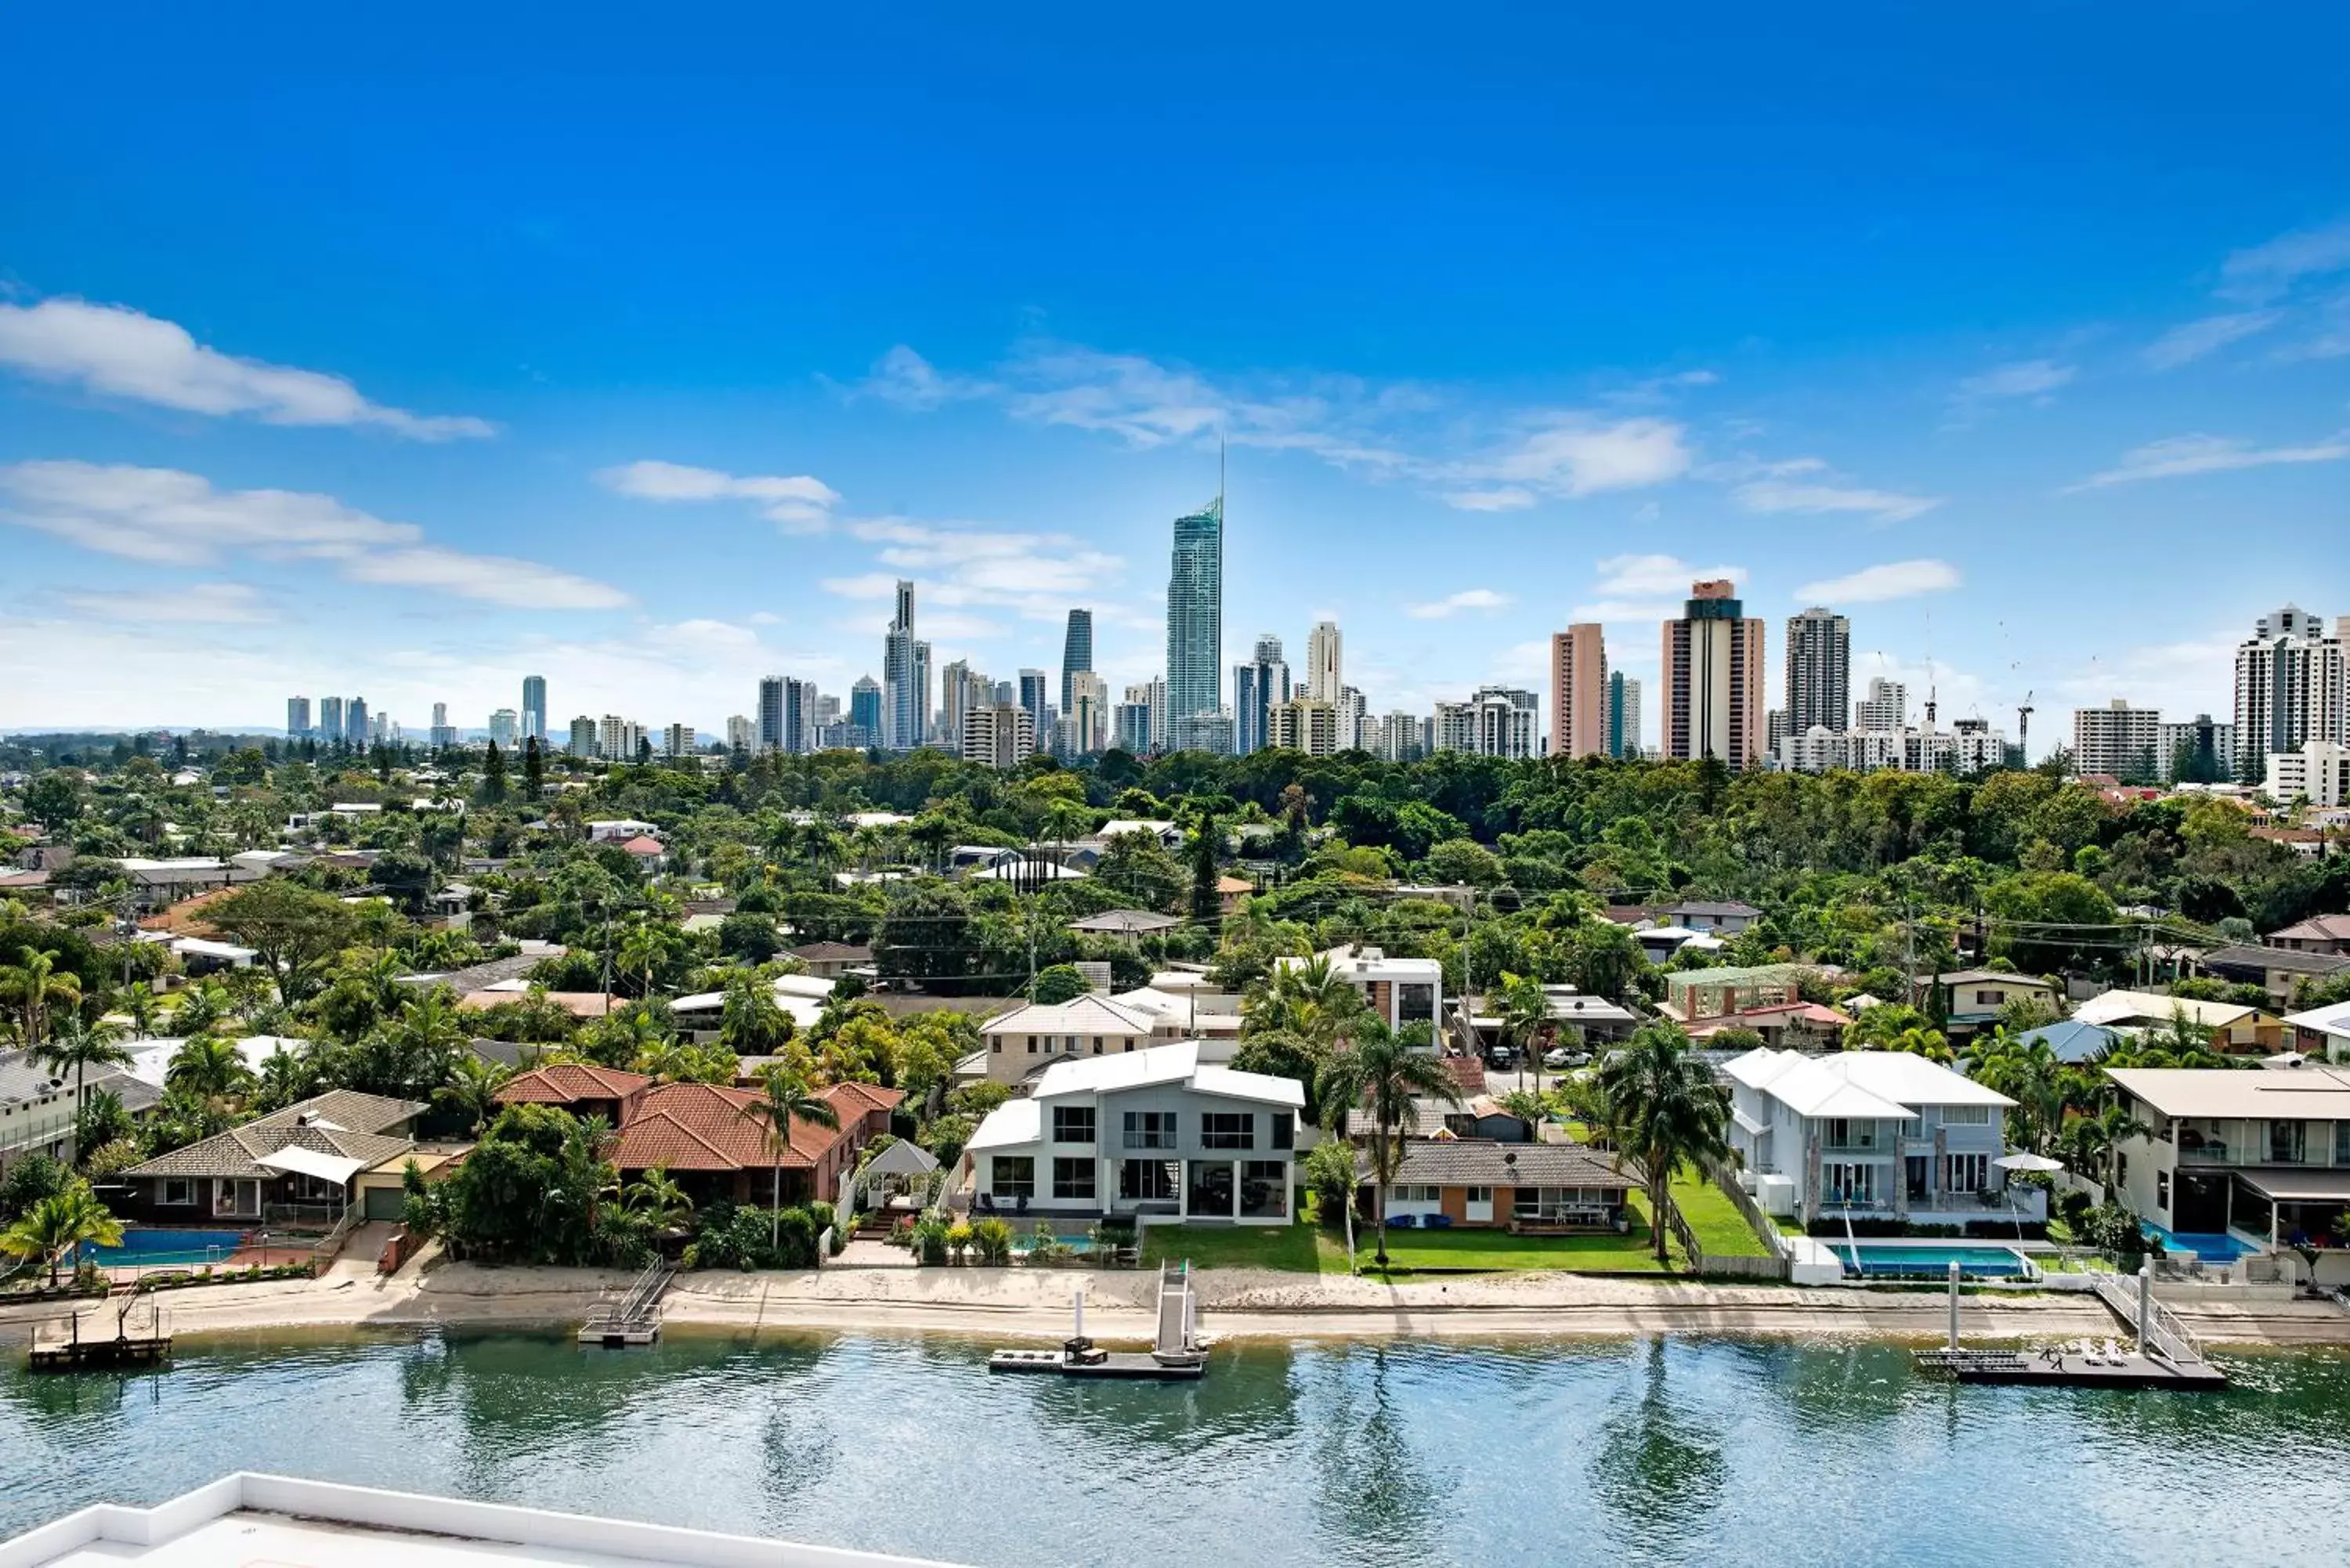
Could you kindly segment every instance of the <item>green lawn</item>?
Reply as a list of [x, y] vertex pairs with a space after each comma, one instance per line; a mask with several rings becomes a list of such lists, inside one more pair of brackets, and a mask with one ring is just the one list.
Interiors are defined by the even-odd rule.
[[1316, 1225], [1300, 1223], [1278, 1226], [1183, 1226], [1152, 1225], [1146, 1230], [1142, 1261], [1145, 1267], [1156, 1269], [1161, 1262], [1189, 1261], [1196, 1268], [1255, 1268], [1297, 1272], [1346, 1272], [1344, 1238], [1325, 1234]]
[[1770, 1251], [1726, 1193], [1708, 1178], [1686, 1173], [1674, 1180], [1673, 1199], [1706, 1254], [1714, 1256], [1770, 1256]]
[[[1389, 1276], [1419, 1270], [1557, 1271], [1586, 1272], [1659, 1272], [1645, 1222], [1636, 1223], [1628, 1235], [1596, 1234], [1559, 1237], [1520, 1237], [1500, 1230], [1390, 1230], [1388, 1235]], [[1364, 1274], [1378, 1273], [1370, 1261], [1376, 1243], [1376, 1234], [1367, 1227], [1357, 1231], [1357, 1254]]]

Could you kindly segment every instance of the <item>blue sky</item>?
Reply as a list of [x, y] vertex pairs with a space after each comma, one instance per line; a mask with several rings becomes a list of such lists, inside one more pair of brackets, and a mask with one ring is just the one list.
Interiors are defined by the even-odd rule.
[[2006, 725], [2027, 688], [2053, 740], [2069, 706], [2110, 698], [2225, 711], [2230, 646], [2277, 602], [2350, 614], [2350, 31], [2339, 12], [2148, 5], [1578, 16], [1519, 7], [1024, 8], [1014, 21], [922, 7], [639, 11], [418, 6], [348, 17], [308, 7], [45, 9], [17, 19], [0, 117], [0, 725], [280, 722], [286, 694], [359, 693], [420, 730], [437, 699], [470, 727], [544, 671], [554, 708], [716, 728], [774, 671], [840, 690], [878, 665], [890, 577], [913, 576], [938, 659], [1056, 669], [1065, 609], [1089, 605], [1112, 687], [1158, 672], [1170, 519], [1213, 493], [1218, 431], [1230, 440], [1226, 662], [1272, 629], [1299, 662], [1314, 618], [1341, 621], [1350, 679], [1380, 711], [1539, 677], [1549, 631], [1601, 618], [1617, 666], [1653, 678], [1657, 628], [1695, 576], [1731, 568], [1772, 626], [1816, 596], [1853, 617], [1856, 681], [1886, 671]]

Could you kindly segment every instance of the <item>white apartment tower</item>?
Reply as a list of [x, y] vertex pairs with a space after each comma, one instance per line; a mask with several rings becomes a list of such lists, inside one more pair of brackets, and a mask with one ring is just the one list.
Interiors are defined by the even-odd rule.
[[1002, 771], [1016, 768], [1036, 751], [1036, 741], [1034, 715], [1021, 703], [992, 703], [970, 710], [964, 717], [962, 759]]
[[1783, 706], [1786, 734], [1803, 734], [1815, 725], [1833, 730], [1843, 727], [1849, 711], [1849, 619], [1815, 606], [1790, 618], [1786, 625]]
[[2101, 774], [2130, 782], [2151, 782], [2160, 778], [2164, 770], [2161, 750], [2163, 726], [2158, 710], [2130, 707], [2125, 699], [2116, 699], [2105, 707], [2074, 710], [2073, 744], [2074, 774], [2081, 775]]
[[2337, 618], [2329, 633], [2319, 618], [2290, 604], [2258, 620], [2253, 637], [2240, 644], [2236, 654], [2233, 726], [2236, 753], [2234, 776], [2239, 783], [2260, 784], [2270, 755], [2296, 752], [2310, 741], [2335, 742], [2345, 739], [2345, 702], [2350, 702], [2350, 673], [2345, 673], [2345, 644], [2350, 644], [2350, 617]]
[[[1854, 704], [1852, 729], [1867, 732], [1898, 732], [1907, 727], [1907, 697], [1904, 684], [1872, 676], [1864, 697]], [[1824, 721], [1825, 727], [1833, 732], [1841, 726], [1834, 721]]]
[[1306, 695], [1315, 701], [1336, 701], [1343, 678], [1343, 646], [1341, 629], [1334, 621], [1326, 620], [1315, 623], [1309, 635]]

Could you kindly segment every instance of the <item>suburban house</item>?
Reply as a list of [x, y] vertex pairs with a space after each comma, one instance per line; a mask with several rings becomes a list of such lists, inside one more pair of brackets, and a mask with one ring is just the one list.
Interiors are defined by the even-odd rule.
[[1840, 1048], [1844, 1032], [1855, 1020], [1833, 1006], [1798, 1000], [1757, 1007], [1705, 1020], [1687, 1030], [1692, 1041], [1701, 1044], [1715, 1043], [1725, 1031], [1742, 1029], [1755, 1032], [1768, 1047], [1816, 1053]]
[[2332, 1063], [2350, 1059], [2350, 1001], [2285, 1015], [2282, 1022], [2292, 1032], [2287, 1043], [2292, 1051]]
[[2075, 1020], [2065, 1020], [2027, 1031], [2015, 1038], [2027, 1048], [2033, 1044], [2045, 1044], [2058, 1061], [2070, 1064], [2084, 1064], [2118, 1046], [2122, 1037], [2113, 1029]]
[[2350, 971], [2350, 955], [2250, 944], [2231, 944], [2203, 952], [2194, 965], [2203, 973], [2217, 979], [2262, 986], [2277, 1003], [2290, 1005], [2300, 985], [2325, 980]]
[[2152, 992], [2116, 990], [2104, 992], [2079, 1004], [2073, 1012], [2074, 1021], [2136, 1033], [2168, 1031], [2181, 1017], [2215, 1050], [2222, 1053], [2272, 1054], [2282, 1049], [2285, 1031], [2281, 1018], [2245, 1004], [2203, 1001]]
[[989, 1080], [1016, 1085], [1058, 1062], [1076, 1058], [1128, 1054], [1148, 1046], [1162, 1022], [1159, 1014], [1139, 1007], [1129, 1007], [1098, 995], [1086, 994], [1062, 1003], [1021, 1005], [986, 1021], [982, 1029]]
[[1083, 1219], [1112, 1214], [1149, 1214], [1247, 1224], [1284, 1224], [1292, 1220], [1295, 1131], [1305, 1091], [1295, 1079], [1238, 1071], [1201, 1062], [1196, 1043], [1180, 1043], [1118, 1054], [1056, 1062], [1038, 1079], [1032, 1095], [1000, 1105], [976, 1128], [965, 1153], [975, 1179], [974, 1211], [1039, 1212]]
[[1719, 951], [1727, 945], [1723, 940], [1692, 928], [1671, 923], [1644, 925], [1634, 928], [1631, 933], [1633, 940], [1651, 963], [1660, 966], [1670, 961], [1685, 948], [1699, 953]]
[[518, 1075], [498, 1093], [502, 1104], [552, 1104], [576, 1116], [601, 1116], [615, 1127], [607, 1153], [625, 1181], [660, 1167], [699, 1203], [717, 1199], [769, 1204], [833, 1199], [864, 1147], [889, 1126], [890, 1113], [903, 1097], [901, 1091], [850, 1081], [820, 1091], [840, 1121], [837, 1129], [794, 1117], [786, 1149], [774, 1147], [758, 1091], [727, 1085], [655, 1082], [640, 1075], [555, 1064]]
[[1078, 934], [1106, 937], [1121, 940], [1129, 946], [1137, 946], [1143, 937], [1162, 935], [1181, 926], [1183, 922], [1179, 918], [1144, 909], [1118, 909], [1069, 921], [1067, 929]]
[[818, 941], [787, 950], [787, 954], [804, 963], [809, 975], [826, 980], [836, 980], [854, 970], [869, 968], [874, 962], [870, 946], [833, 941]]
[[[1572, 1144], [1508, 1144], [1475, 1139], [1430, 1139], [1408, 1142], [1396, 1179], [1387, 1190], [1386, 1215], [1389, 1226], [1498, 1228], [1523, 1233], [1625, 1229], [1627, 1194], [1637, 1183], [1608, 1156]], [[1371, 1215], [1378, 1189], [1368, 1179], [1368, 1156], [1358, 1162], [1358, 1208]]]
[[[279, 1222], [287, 1218], [336, 1218], [358, 1198], [361, 1174], [382, 1168], [398, 1172], [417, 1147], [411, 1129], [425, 1105], [344, 1090], [333, 1090], [127, 1169], [120, 1179], [130, 1187], [131, 1217], [159, 1224], [238, 1220]], [[397, 1218], [396, 1203], [388, 1213], [369, 1218]]]
[[2059, 993], [2056, 986], [2044, 979], [2005, 971], [1976, 969], [1937, 974], [1933, 981], [1942, 996], [1949, 1032], [1970, 1033], [1997, 1023], [2003, 1010], [2013, 1002], [2046, 1002], [2053, 1010]]
[[[61, 1159], [72, 1158], [76, 1117], [72, 1072], [60, 1072], [36, 1064], [25, 1050], [0, 1051], [0, 1172], [29, 1154], [39, 1153]], [[86, 1075], [85, 1093], [93, 1096], [102, 1090], [121, 1094], [124, 1075], [112, 1069]]]
[[[1570, 985], [1544, 985], [1550, 1024], [1549, 1046], [1575, 1047], [1588, 1043], [1623, 1039], [1638, 1027], [1641, 1015], [1605, 998], [1582, 994]], [[1507, 1032], [1498, 996], [1471, 994], [1458, 998], [1450, 1022], [1452, 1037], [1461, 1049], [1481, 1054], [1506, 1042]]]
[[1154, 985], [1115, 993], [1108, 999], [1120, 1008], [1146, 1012], [1154, 1018], [1150, 1043], [1160, 1044], [1185, 1039], [1238, 1042], [1242, 1023], [1236, 999], [1207, 990], [1163, 991]]
[[1665, 976], [1667, 994], [1659, 1011], [1687, 1027], [1703, 1021], [1800, 1000], [1800, 984], [1806, 977], [1828, 978], [1840, 971], [1828, 967], [1784, 963], [1754, 966], [1710, 968], [1672, 972]]
[[[1396, 1030], [1414, 1023], [1427, 1023], [1433, 1030], [1442, 1013], [1442, 964], [1436, 959], [1387, 957], [1382, 949], [1357, 944], [1334, 948], [1317, 956], [1329, 965], [1331, 972], [1358, 992], [1371, 1011]], [[1275, 959], [1276, 968], [1302, 968], [1311, 961], [1292, 956]]]
[[[2338, 1223], [2350, 1200], [2350, 1072], [2314, 1064], [2294, 1069], [2108, 1069], [2106, 1075], [2121, 1092], [2123, 1107], [2151, 1131], [2117, 1143], [2120, 1200], [2170, 1233], [2169, 1246], [2196, 1251], [2209, 1261], [2227, 1262], [2238, 1252], [2303, 1242], [2331, 1249], [2350, 1246]], [[2320, 1260], [2319, 1283], [2350, 1284], [2350, 1251]]]
[[2315, 916], [2270, 933], [2264, 940], [2267, 945], [2282, 950], [2350, 956], [2350, 913]]
[[1253, 894], [1257, 889], [1253, 881], [1221, 873], [1216, 879], [1216, 890], [1221, 916], [1229, 918], [1238, 913], [1243, 900]]
[[[1490, 1096], [1465, 1096], [1458, 1107], [1440, 1099], [1414, 1099], [1412, 1120], [1399, 1127], [1399, 1135], [1408, 1139], [1432, 1138], [1474, 1139], [1512, 1144], [1533, 1142], [1533, 1131], [1525, 1122], [1504, 1109]], [[1352, 1138], [1370, 1137], [1377, 1129], [1368, 1111], [1357, 1108], [1347, 1111], [1346, 1132]]]
[[2007, 1154], [2003, 1116], [2015, 1102], [1920, 1055], [1896, 1052], [1846, 1052], [1817, 1056], [1759, 1048], [1727, 1063], [1721, 1071], [1732, 1090], [1730, 1142], [1742, 1167], [1739, 1179], [1766, 1212], [1805, 1221], [1844, 1214], [1939, 1226], [1992, 1219], [2036, 1221], [2045, 1217], [2045, 1192], [2036, 1188], [2011, 1188], [1996, 1161]]
[[1732, 936], [1746, 930], [1762, 918], [1763, 910], [1742, 901], [1687, 900], [1669, 906], [1660, 912], [1674, 924], [1710, 936]]

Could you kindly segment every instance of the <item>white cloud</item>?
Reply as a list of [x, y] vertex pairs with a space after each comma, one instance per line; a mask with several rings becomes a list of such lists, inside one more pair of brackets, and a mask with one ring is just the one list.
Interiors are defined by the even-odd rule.
[[902, 344], [893, 347], [878, 360], [857, 391], [911, 409], [931, 410], [948, 401], [986, 395], [995, 389], [989, 383], [944, 374], [911, 348]]
[[1486, 512], [1498, 512], [1528, 508], [1536, 504], [1536, 497], [1529, 491], [1520, 487], [1510, 487], [1454, 492], [1443, 494], [1441, 498], [1449, 504], [1459, 509]]
[[2043, 400], [2074, 379], [2074, 369], [2044, 358], [2007, 363], [1959, 382], [1957, 397], [1961, 402], [1982, 402], [2016, 399]]
[[2296, 232], [2231, 254], [2221, 265], [2223, 296], [2261, 303], [2287, 293], [2299, 279], [2350, 269], [2350, 219], [2321, 228]]
[[2240, 439], [2194, 433], [2154, 441], [2127, 452], [2115, 466], [2067, 488], [2067, 493], [2128, 483], [2263, 466], [2332, 462], [2350, 457], [2350, 431], [2344, 431], [2307, 446], [2260, 448]]
[[1600, 423], [1575, 412], [1548, 414], [1511, 450], [1484, 462], [1462, 465], [1463, 477], [1494, 479], [1571, 499], [1611, 490], [1653, 486], [1677, 479], [1689, 471], [1693, 460], [1683, 426], [1669, 420], [1643, 417]]
[[411, 439], [432, 441], [491, 436], [496, 426], [470, 416], [424, 416], [371, 401], [342, 377], [228, 355], [197, 342], [184, 327], [130, 308], [57, 296], [26, 307], [0, 303], [0, 361], [39, 378], [78, 385], [89, 391], [206, 415], [250, 415], [268, 423], [298, 426], [378, 426]]
[[32, 528], [102, 553], [162, 565], [201, 566], [240, 552], [267, 560], [325, 560], [350, 581], [433, 588], [482, 602], [536, 608], [609, 608], [629, 603], [628, 596], [608, 586], [526, 560], [466, 554], [428, 543], [418, 526], [379, 519], [322, 493], [271, 490], [218, 492], [203, 477], [179, 471], [62, 461], [33, 461], [0, 468], [0, 521]]
[[[847, 530], [853, 538], [876, 546], [875, 561], [887, 570], [824, 579], [822, 587], [839, 597], [887, 601], [900, 576], [918, 580], [918, 622], [926, 635], [941, 628], [931, 608], [1004, 607], [1037, 621], [1061, 621], [1070, 605], [1099, 598], [1122, 573], [1123, 561], [1067, 535], [941, 524], [899, 517], [874, 517], [851, 522]], [[966, 635], [987, 635], [973, 628]]]
[[1939, 505], [1939, 500], [1869, 488], [1825, 483], [1796, 483], [1767, 477], [1741, 484], [1733, 492], [1734, 497], [1745, 510], [1764, 514], [1818, 514], [1849, 512], [1866, 514], [1887, 524], [1913, 518]]
[[1960, 587], [1963, 580], [1956, 568], [1939, 560], [1921, 559], [1873, 566], [1843, 576], [1807, 584], [1796, 590], [1794, 598], [1807, 604], [1836, 604], [1881, 602]]
[[813, 476], [734, 475], [719, 471], [652, 460], [642, 460], [599, 470], [593, 477], [605, 487], [623, 495], [662, 503], [743, 500], [757, 504], [764, 515], [791, 533], [820, 533], [829, 524], [832, 508], [841, 500], [839, 493]]
[[2244, 338], [2267, 330], [2283, 318], [2282, 310], [2267, 309], [2219, 314], [2185, 323], [2168, 331], [2142, 350], [2141, 357], [2149, 367], [2161, 371], [2175, 369]]
[[1693, 582], [1703, 580], [1742, 580], [1748, 575], [1742, 566], [1722, 565], [1698, 567], [1669, 555], [1646, 554], [1612, 556], [1597, 562], [1598, 577], [1590, 600], [1575, 605], [1568, 613], [1570, 621], [1619, 624], [1659, 621], [1680, 614]]
[[1407, 606], [1407, 614], [1414, 618], [1428, 619], [1447, 618], [1463, 610], [1489, 610], [1507, 606], [1511, 601], [1509, 597], [1486, 588], [1474, 588], [1457, 592], [1438, 600]]
[[228, 582], [212, 582], [149, 589], [72, 591], [58, 596], [62, 603], [88, 617], [109, 621], [200, 624], [250, 624], [275, 619], [251, 586]]

